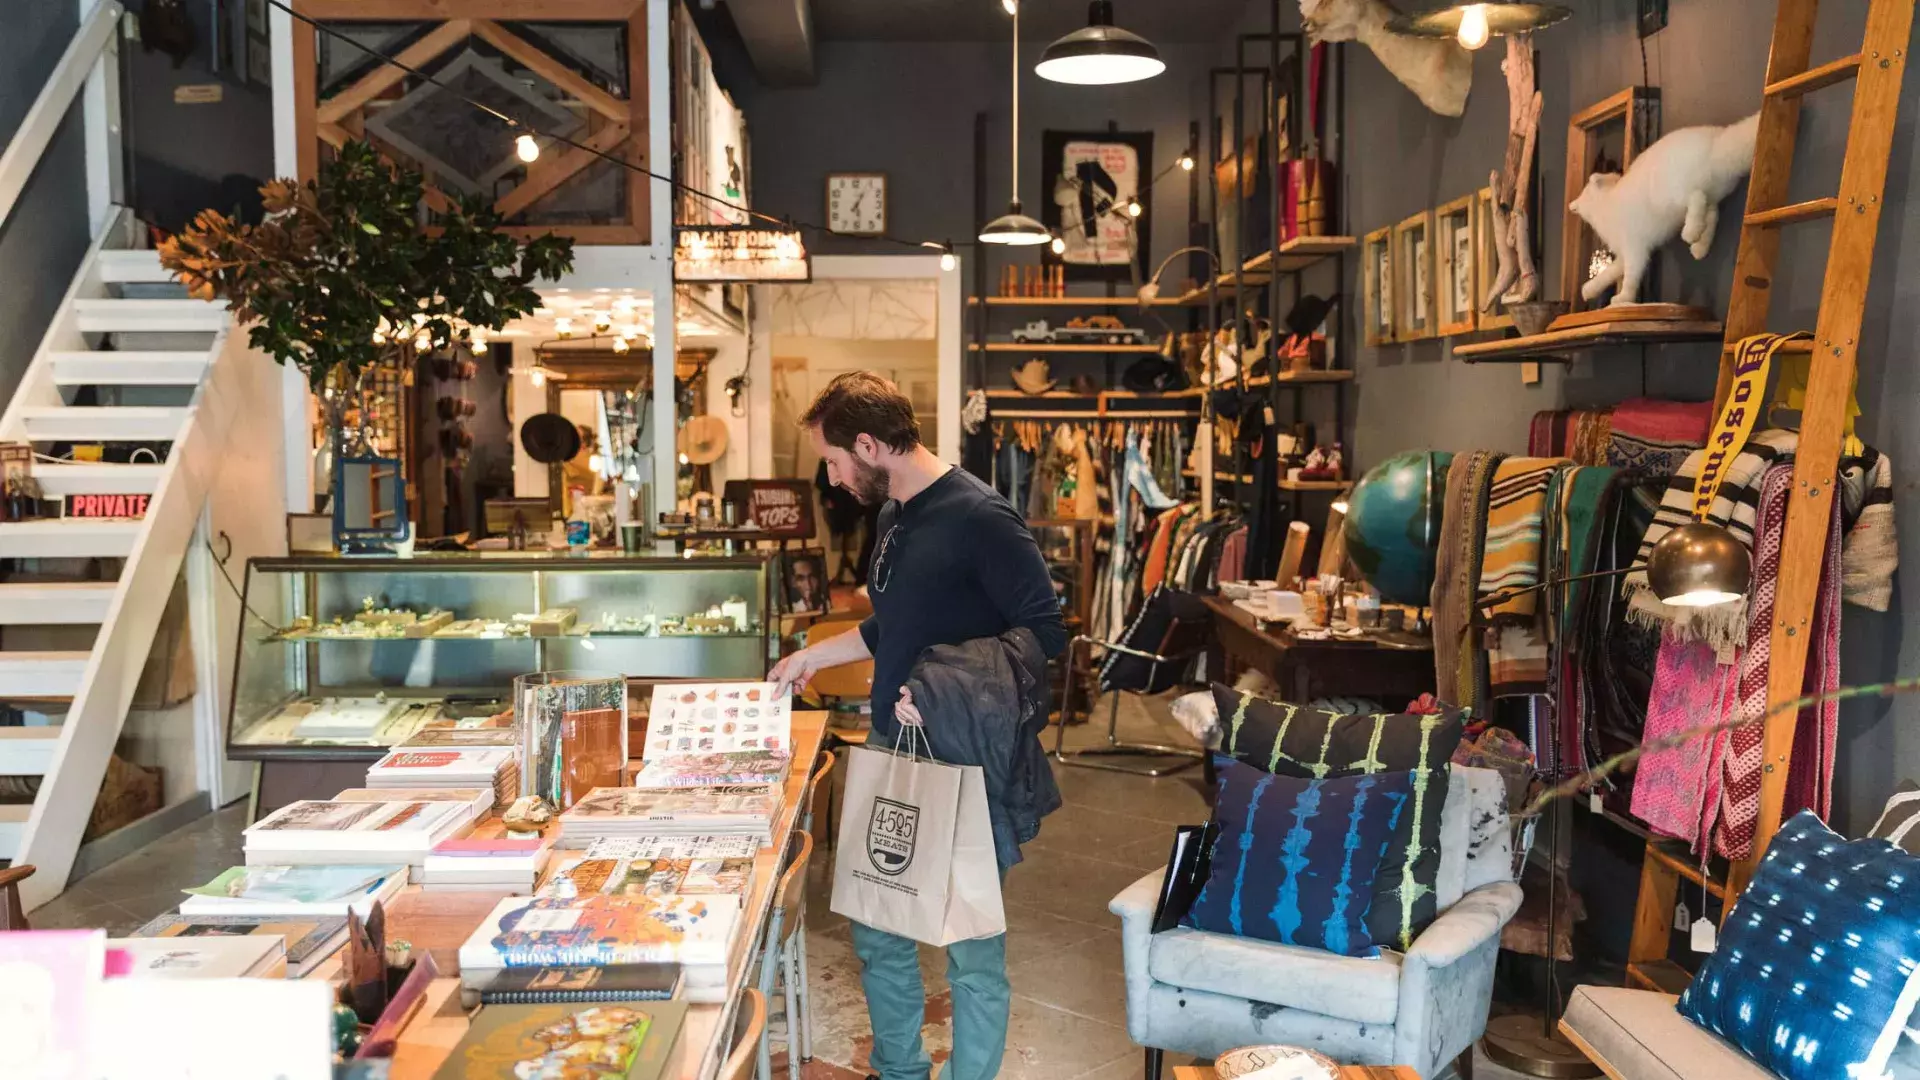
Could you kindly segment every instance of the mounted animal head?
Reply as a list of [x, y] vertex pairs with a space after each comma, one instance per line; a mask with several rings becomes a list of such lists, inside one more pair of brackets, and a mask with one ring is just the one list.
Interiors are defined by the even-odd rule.
[[1367, 46], [1391, 73], [1418, 96], [1429, 109], [1443, 116], [1462, 116], [1471, 81], [1472, 69], [1470, 54], [1451, 39], [1420, 38], [1395, 34], [1386, 28], [1398, 12], [1387, 0], [1299, 0], [1304, 29], [1312, 43], [1357, 41]]
[[1312, 43], [1350, 41], [1357, 37], [1361, 28], [1363, 16], [1372, 8], [1385, 6], [1382, 0], [1299, 0], [1304, 29]]

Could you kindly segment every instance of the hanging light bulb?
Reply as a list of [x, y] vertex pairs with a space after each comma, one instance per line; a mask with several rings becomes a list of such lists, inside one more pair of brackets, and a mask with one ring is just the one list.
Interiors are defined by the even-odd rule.
[[1010, 12], [1013, 16], [1012, 49], [1012, 169], [1012, 191], [1008, 213], [988, 222], [977, 238], [982, 242], [1007, 246], [1033, 246], [1047, 243], [1052, 237], [1043, 224], [1023, 213], [1018, 195], [1019, 161], [1019, 21], [1017, 7]]
[[687, 465], [691, 462], [689, 456], [685, 453], [680, 453], [678, 456], [678, 464], [683, 465]]
[[1126, 212], [1129, 217], [1136, 218], [1140, 217], [1143, 212], [1143, 207], [1137, 198], [1130, 197], [1125, 207]]
[[1066, 248], [1066, 244], [1063, 237], [1056, 236], [1051, 239], [1050, 249], [1054, 255], [1064, 255]]
[[1167, 68], [1155, 47], [1143, 37], [1113, 25], [1113, 6], [1111, 0], [1092, 0], [1089, 6], [1088, 25], [1053, 42], [1045, 51], [1035, 71], [1040, 77], [1056, 82], [1084, 85], [1106, 85], [1138, 81], [1158, 75]]
[[1010, 15], [1018, 15], [1018, 0], [1002, 0], [1002, 8]]
[[1572, 16], [1572, 10], [1562, 4], [1490, 0], [1485, 2], [1449, 3], [1423, 12], [1396, 15], [1388, 23], [1388, 29], [1395, 34], [1432, 38], [1452, 38], [1465, 49], [1476, 50], [1484, 46], [1491, 37], [1527, 33], [1550, 26]]
[[383, 318], [379, 326], [377, 326], [372, 335], [372, 343], [377, 346], [382, 346], [387, 344], [388, 338], [386, 331], [386, 325]]
[[597, 453], [593, 453], [589, 455], [588, 463], [590, 471], [597, 474], [602, 471], [603, 463], [603, 459], [601, 455]]
[[423, 352], [431, 351], [432, 345], [432, 341], [431, 337], [424, 329], [416, 337], [414, 341], [414, 345], [417, 350]]
[[1179, 166], [1185, 171], [1190, 172], [1194, 170], [1196, 166], [1196, 160], [1193, 154], [1189, 152], [1182, 154], [1178, 160]]
[[540, 147], [536, 140], [529, 134], [522, 134], [515, 139], [516, 154], [522, 162], [531, 163], [537, 160], [540, 155]]
[[475, 351], [483, 351], [488, 347], [489, 331], [485, 326], [473, 326], [469, 332], [469, 341], [471, 349]]
[[957, 265], [957, 259], [953, 252], [949, 250], [942, 253], [940, 257], [940, 267], [943, 272], [951, 272], [955, 270]]
[[531, 368], [529, 374], [531, 383], [536, 388], [544, 387], [546, 380], [546, 375], [545, 371], [542, 367], [536, 366]]
[[612, 321], [611, 314], [607, 312], [594, 313], [593, 320], [593, 326], [596, 333], [606, 333], [611, 329]]
[[617, 354], [624, 354], [628, 352], [630, 348], [630, 344], [628, 338], [624, 336], [618, 336], [613, 339], [611, 347], [613, 352]]
[[573, 332], [572, 319], [568, 317], [559, 317], [554, 320], [554, 331], [559, 338], [566, 339], [570, 338]]

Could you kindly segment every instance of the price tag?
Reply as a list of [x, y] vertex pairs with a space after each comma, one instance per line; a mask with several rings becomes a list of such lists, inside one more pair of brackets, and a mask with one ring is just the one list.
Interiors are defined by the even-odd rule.
[[1597, 815], [1604, 813], [1604, 802], [1602, 794], [1598, 790], [1589, 792], [1588, 797], [1588, 805], [1591, 812]]
[[1677, 931], [1687, 931], [1691, 924], [1691, 916], [1688, 908], [1682, 900], [1677, 904], [1674, 912], [1673, 929]]
[[1717, 945], [1717, 931], [1713, 922], [1701, 917], [1691, 925], [1690, 943], [1693, 951], [1699, 953], [1712, 953]]
[[1264, 422], [1266, 426], [1271, 427], [1275, 425], [1276, 421], [1274, 410], [1270, 404], [1264, 408], [1263, 412]]

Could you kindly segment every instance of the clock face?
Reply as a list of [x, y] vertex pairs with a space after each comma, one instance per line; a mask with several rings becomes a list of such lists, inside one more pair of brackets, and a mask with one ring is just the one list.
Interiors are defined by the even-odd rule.
[[887, 180], [882, 174], [839, 174], [830, 176], [827, 183], [827, 222], [831, 232], [849, 235], [877, 236], [886, 233], [886, 217]]

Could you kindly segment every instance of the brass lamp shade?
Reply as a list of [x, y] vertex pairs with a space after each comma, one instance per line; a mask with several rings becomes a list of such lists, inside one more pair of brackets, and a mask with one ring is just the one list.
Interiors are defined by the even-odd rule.
[[1747, 549], [1726, 528], [1693, 520], [1668, 532], [1654, 546], [1647, 565], [1649, 582], [1656, 596], [1665, 604], [1684, 607], [1703, 607], [1736, 601], [1746, 596], [1751, 582], [1751, 558]]
[[1457, 37], [1468, 8], [1477, 8], [1484, 17], [1486, 33], [1495, 36], [1529, 32], [1547, 27], [1571, 17], [1573, 10], [1560, 4], [1523, 2], [1489, 2], [1480, 4], [1457, 3], [1421, 12], [1398, 15], [1388, 22], [1390, 32], [1407, 36], [1442, 38]]

